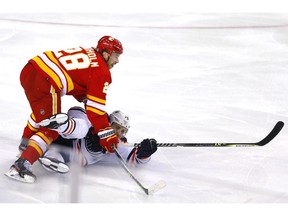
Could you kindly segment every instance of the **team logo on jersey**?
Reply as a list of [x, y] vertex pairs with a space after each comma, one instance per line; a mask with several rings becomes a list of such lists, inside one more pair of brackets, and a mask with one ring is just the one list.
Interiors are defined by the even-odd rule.
[[107, 82], [104, 83], [103, 93], [107, 94], [109, 87], [109, 83]]
[[40, 114], [43, 115], [45, 114], [45, 110], [44, 109], [40, 109]]

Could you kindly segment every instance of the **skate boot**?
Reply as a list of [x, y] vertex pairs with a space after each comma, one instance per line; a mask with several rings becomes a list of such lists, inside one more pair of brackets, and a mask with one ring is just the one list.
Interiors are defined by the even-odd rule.
[[62, 174], [64, 174], [70, 171], [70, 168], [63, 162], [54, 158], [43, 156], [44, 157], [40, 157], [38, 160], [41, 164], [46, 170], [56, 172]]
[[42, 120], [39, 124], [40, 126], [50, 129], [57, 129], [62, 125], [66, 124], [68, 122], [69, 118], [67, 114], [63, 113], [59, 113], [54, 115], [49, 118]]
[[21, 153], [26, 150], [26, 149], [28, 145], [28, 140], [30, 140], [26, 138], [22, 138], [19, 146], [18, 147], [19, 152], [21, 152]]
[[36, 177], [32, 172], [32, 166], [29, 161], [28, 161], [24, 158], [18, 158], [20, 159], [16, 160], [14, 164], [12, 165], [7, 173], [5, 173], [6, 176], [16, 180], [21, 181], [27, 183], [33, 183], [36, 181]]

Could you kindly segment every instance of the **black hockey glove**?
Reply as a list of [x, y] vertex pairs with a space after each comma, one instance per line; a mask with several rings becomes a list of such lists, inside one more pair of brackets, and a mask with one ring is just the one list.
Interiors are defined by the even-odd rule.
[[102, 147], [100, 145], [99, 141], [99, 137], [95, 132], [94, 128], [92, 127], [91, 127], [88, 132], [85, 138], [85, 145], [86, 149], [90, 152], [98, 152], [103, 151]]
[[141, 159], [149, 157], [154, 153], [157, 151], [157, 142], [156, 140], [152, 138], [153, 139], [145, 139], [141, 142], [139, 147], [138, 148], [137, 153], [136, 151], [137, 158]]

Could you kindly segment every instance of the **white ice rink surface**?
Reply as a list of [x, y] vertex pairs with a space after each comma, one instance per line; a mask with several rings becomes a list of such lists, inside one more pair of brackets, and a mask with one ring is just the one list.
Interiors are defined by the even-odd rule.
[[[111, 70], [113, 79], [107, 99], [107, 112], [119, 109], [130, 115], [132, 127], [127, 136], [128, 140], [133, 143], [148, 137], [156, 139], [160, 142], [255, 142], [265, 137], [279, 120], [288, 124], [288, 14], [176, 14], [101, 14], [0, 14], [0, 107], [1, 111], [0, 126], [0, 171], [0, 203], [67, 203], [71, 202], [92, 203], [288, 203], [288, 160], [287, 125], [278, 136], [264, 147], [241, 148], [204, 148], [200, 147], [182, 148], [158, 148], [150, 163], [139, 167], [129, 167], [141, 183], [147, 187], [162, 179], [167, 183], [167, 187], [152, 196], [147, 196], [143, 192], [127, 174], [113, 156], [106, 161], [80, 170], [76, 167], [71, 167], [71, 174], [61, 175], [47, 172], [36, 162], [33, 167], [33, 171], [38, 178], [35, 184], [25, 184], [8, 179], [4, 174], [16, 159], [18, 144], [30, 112], [29, 106], [19, 81], [20, 71], [29, 59], [45, 50], [58, 50], [79, 46], [89, 47], [94, 46], [102, 35], [111, 35], [121, 40], [125, 50], [120, 59], [120, 63]], [[78, 105], [77, 101], [67, 96], [63, 98], [63, 112], [71, 106]]]

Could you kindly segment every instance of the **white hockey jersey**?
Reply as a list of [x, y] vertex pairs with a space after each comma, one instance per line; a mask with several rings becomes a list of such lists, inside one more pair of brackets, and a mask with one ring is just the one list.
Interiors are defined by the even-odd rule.
[[[74, 119], [75, 124], [75, 128], [70, 135], [58, 133], [62, 136], [56, 140], [54, 145], [52, 144], [49, 150], [43, 156], [55, 158], [65, 163], [77, 161], [83, 166], [94, 164], [104, 159], [107, 160], [112, 160], [117, 157], [114, 153], [110, 153], [103, 150], [99, 143], [99, 136], [88, 133], [94, 130], [89, 130], [92, 126], [85, 112], [85, 110], [80, 107], [73, 107], [69, 109], [67, 115]], [[137, 158], [135, 149], [124, 144], [117, 148], [122, 157], [129, 163], [147, 163], [152, 158], [150, 157], [143, 159]]]

